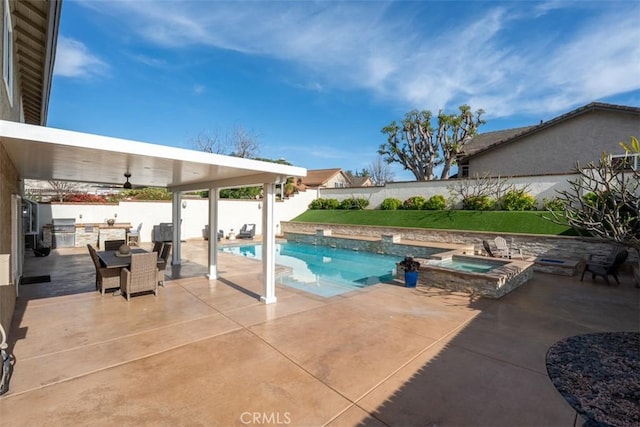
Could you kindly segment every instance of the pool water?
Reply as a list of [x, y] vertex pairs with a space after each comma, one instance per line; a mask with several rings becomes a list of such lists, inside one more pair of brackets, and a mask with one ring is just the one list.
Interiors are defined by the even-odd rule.
[[[324, 297], [331, 297], [393, 279], [397, 262], [403, 259], [402, 257], [311, 245], [300, 243], [289, 242], [285, 243], [276, 243], [275, 263], [286, 266], [293, 270], [292, 274], [278, 279], [278, 283]], [[221, 251], [256, 259], [261, 259], [262, 251], [262, 244], [228, 247], [222, 247]]]
[[446, 268], [462, 271], [478, 273], [486, 273], [496, 268], [497, 266], [496, 264], [486, 263], [478, 261], [467, 260], [463, 259], [446, 259], [441, 261], [434, 265], [441, 267]]

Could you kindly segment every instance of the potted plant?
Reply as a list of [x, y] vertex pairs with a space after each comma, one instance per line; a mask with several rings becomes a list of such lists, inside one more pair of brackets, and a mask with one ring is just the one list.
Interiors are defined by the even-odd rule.
[[418, 278], [418, 274], [420, 267], [420, 262], [416, 260], [412, 257], [406, 257], [398, 263], [398, 266], [401, 267], [404, 272], [405, 286], [408, 287], [416, 287]]

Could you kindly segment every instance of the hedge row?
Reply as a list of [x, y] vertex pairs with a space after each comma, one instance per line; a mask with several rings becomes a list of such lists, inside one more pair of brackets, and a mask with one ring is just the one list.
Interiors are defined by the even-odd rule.
[[[491, 210], [521, 211], [536, 210], [537, 202], [533, 196], [521, 190], [512, 190], [504, 194], [499, 200], [492, 199], [488, 196], [469, 196], [462, 200], [462, 209], [482, 211]], [[441, 195], [435, 195], [427, 199], [422, 196], [413, 196], [403, 201], [396, 198], [387, 198], [381, 204], [379, 209], [384, 210], [447, 210], [447, 199]], [[369, 200], [362, 198], [348, 198], [341, 202], [336, 199], [328, 199], [320, 198], [315, 200], [309, 205], [309, 209], [347, 209], [358, 210], [365, 209], [369, 204]], [[544, 210], [563, 210], [564, 206], [562, 200], [556, 198], [551, 200], [543, 199]]]

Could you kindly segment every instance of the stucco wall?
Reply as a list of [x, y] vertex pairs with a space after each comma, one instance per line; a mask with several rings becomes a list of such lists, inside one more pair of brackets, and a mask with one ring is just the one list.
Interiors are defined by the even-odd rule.
[[631, 136], [640, 136], [640, 118], [637, 114], [603, 111], [593, 111], [568, 120], [515, 142], [502, 145], [496, 149], [488, 151], [469, 160], [469, 176], [482, 175], [488, 172], [492, 175], [508, 176], [546, 174], [557, 174], [570, 172], [575, 168], [577, 160], [582, 165], [599, 159], [603, 151], [609, 154], [624, 154], [619, 142], [629, 142]]
[[[3, 145], [0, 142], [0, 254], [10, 254], [11, 250], [11, 208], [12, 204], [11, 199], [12, 194], [17, 194], [19, 190], [17, 176], [17, 172], [14, 166], [11, 162]], [[0, 286], [0, 317], [0, 321], [5, 331], [8, 331], [14, 311], [16, 294], [15, 293], [15, 286], [10, 284], [5, 286]]]
[[[77, 223], [103, 223], [108, 218], [113, 218], [117, 215], [117, 222], [131, 223], [134, 228], [142, 222], [141, 237], [141, 242], [151, 242], [153, 226], [163, 222], [172, 222], [172, 203], [168, 201], [123, 201], [117, 204], [50, 203], [52, 204], [38, 204], [39, 218], [39, 231], [46, 224], [50, 224], [52, 218], [75, 218]], [[262, 201], [256, 200], [236, 200], [220, 199], [218, 210], [218, 228], [223, 230], [227, 235], [232, 228], [237, 232], [245, 223], [256, 223], [256, 234], [262, 234]], [[183, 239], [202, 238], [202, 232], [204, 225], [208, 223], [208, 199], [183, 199], [184, 205], [182, 209], [182, 227], [181, 231]], [[275, 213], [276, 233], [280, 234], [280, 221], [288, 221], [304, 212], [317, 193], [313, 191], [307, 191], [298, 194], [291, 198], [275, 204]]]
[[[426, 198], [440, 194], [449, 200], [450, 194], [448, 188], [462, 180], [455, 179], [449, 180], [442, 180], [418, 182], [408, 182], [388, 183], [384, 186], [349, 188], [320, 188], [319, 193], [321, 198], [333, 198], [341, 200], [351, 197], [362, 197], [370, 201], [367, 209], [378, 209], [384, 199], [393, 197], [403, 201], [411, 197], [420, 195]], [[544, 198], [551, 199], [557, 196], [557, 191], [569, 189], [568, 181], [577, 179], [579, 175], [569, 174], [557, 175], [511, 178], [507, 181], [522, 189], [527, 184], [529, 193], [537, 199], [540, 209]]]

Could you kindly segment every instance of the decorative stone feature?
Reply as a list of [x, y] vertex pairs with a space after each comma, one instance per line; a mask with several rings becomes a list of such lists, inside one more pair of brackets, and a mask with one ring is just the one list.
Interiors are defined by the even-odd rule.
[[381, 237], [383, 243], [400, 243], [401, 241], [401, 235], [399, 234], [383, 234]]
[[468, 246], [450, 244], [446, 245], [440, 244], [436, 246], [429, 246], [425, 244], [397, 243], [384, 239], [358, 238], [354, 237], [320, 236], [316, 234], [285, 233], [285, 238], [290, 242], [295, 242], [358, 251], [395, 255], [404, 257], [405, 256], [428, 258], [437, 254], [454, 250], [460, 251], [469, 250]]
[[[473, 245], [474, 251], [468, 253], [482, 252], [482, 240], [492, 241], [498, 236], [502, 236], [514, 247], [521, 250], [525, 257], [537, 257], [567, 259], [585, 259], [592, 254], [607, 254], [611, 252], [612, 244], [585, 237], [539, 235], [516, 233], [498, 233], [466, 231], [426, 229], [380, 226], [367, 226], [317, 223], [287, 222], [281, 222], [283, 233], [312, 233], [318, 228], [331, 229], [334, 235], [379, 239], [383, 235], [400, 235], [401, 239], [419, 242]], [[636, 251], [630, 251], [627, 264], [632, 265], [638, 262]]]
[[533, 275], [533, 262], [510, 260], [503, 261], [492, 258], [469, 256], [454, 256], [453, 260], [465, 260], [478, 261], [484, 264], [488, 263], [496, 267], [485, 273], [481, 273], [457, 270], [439, 265], [437, 261], [425, 261], [421, 263], [418, 281], [418, 286], [433, 286], [449, 290], [466, 292], [488, 298], [498, 299], [530, 280]]
[[534, 271], [544, 273], [568, 276], [574, 276], [584, 268], [584, 260], [561, 259], [557, 258], [537, 257], [534, 262]]
[[316, 235], [319, 236], [331, 236], [332, 234], [332, 230], [330, 229], [317, 229], [316, 231]]

